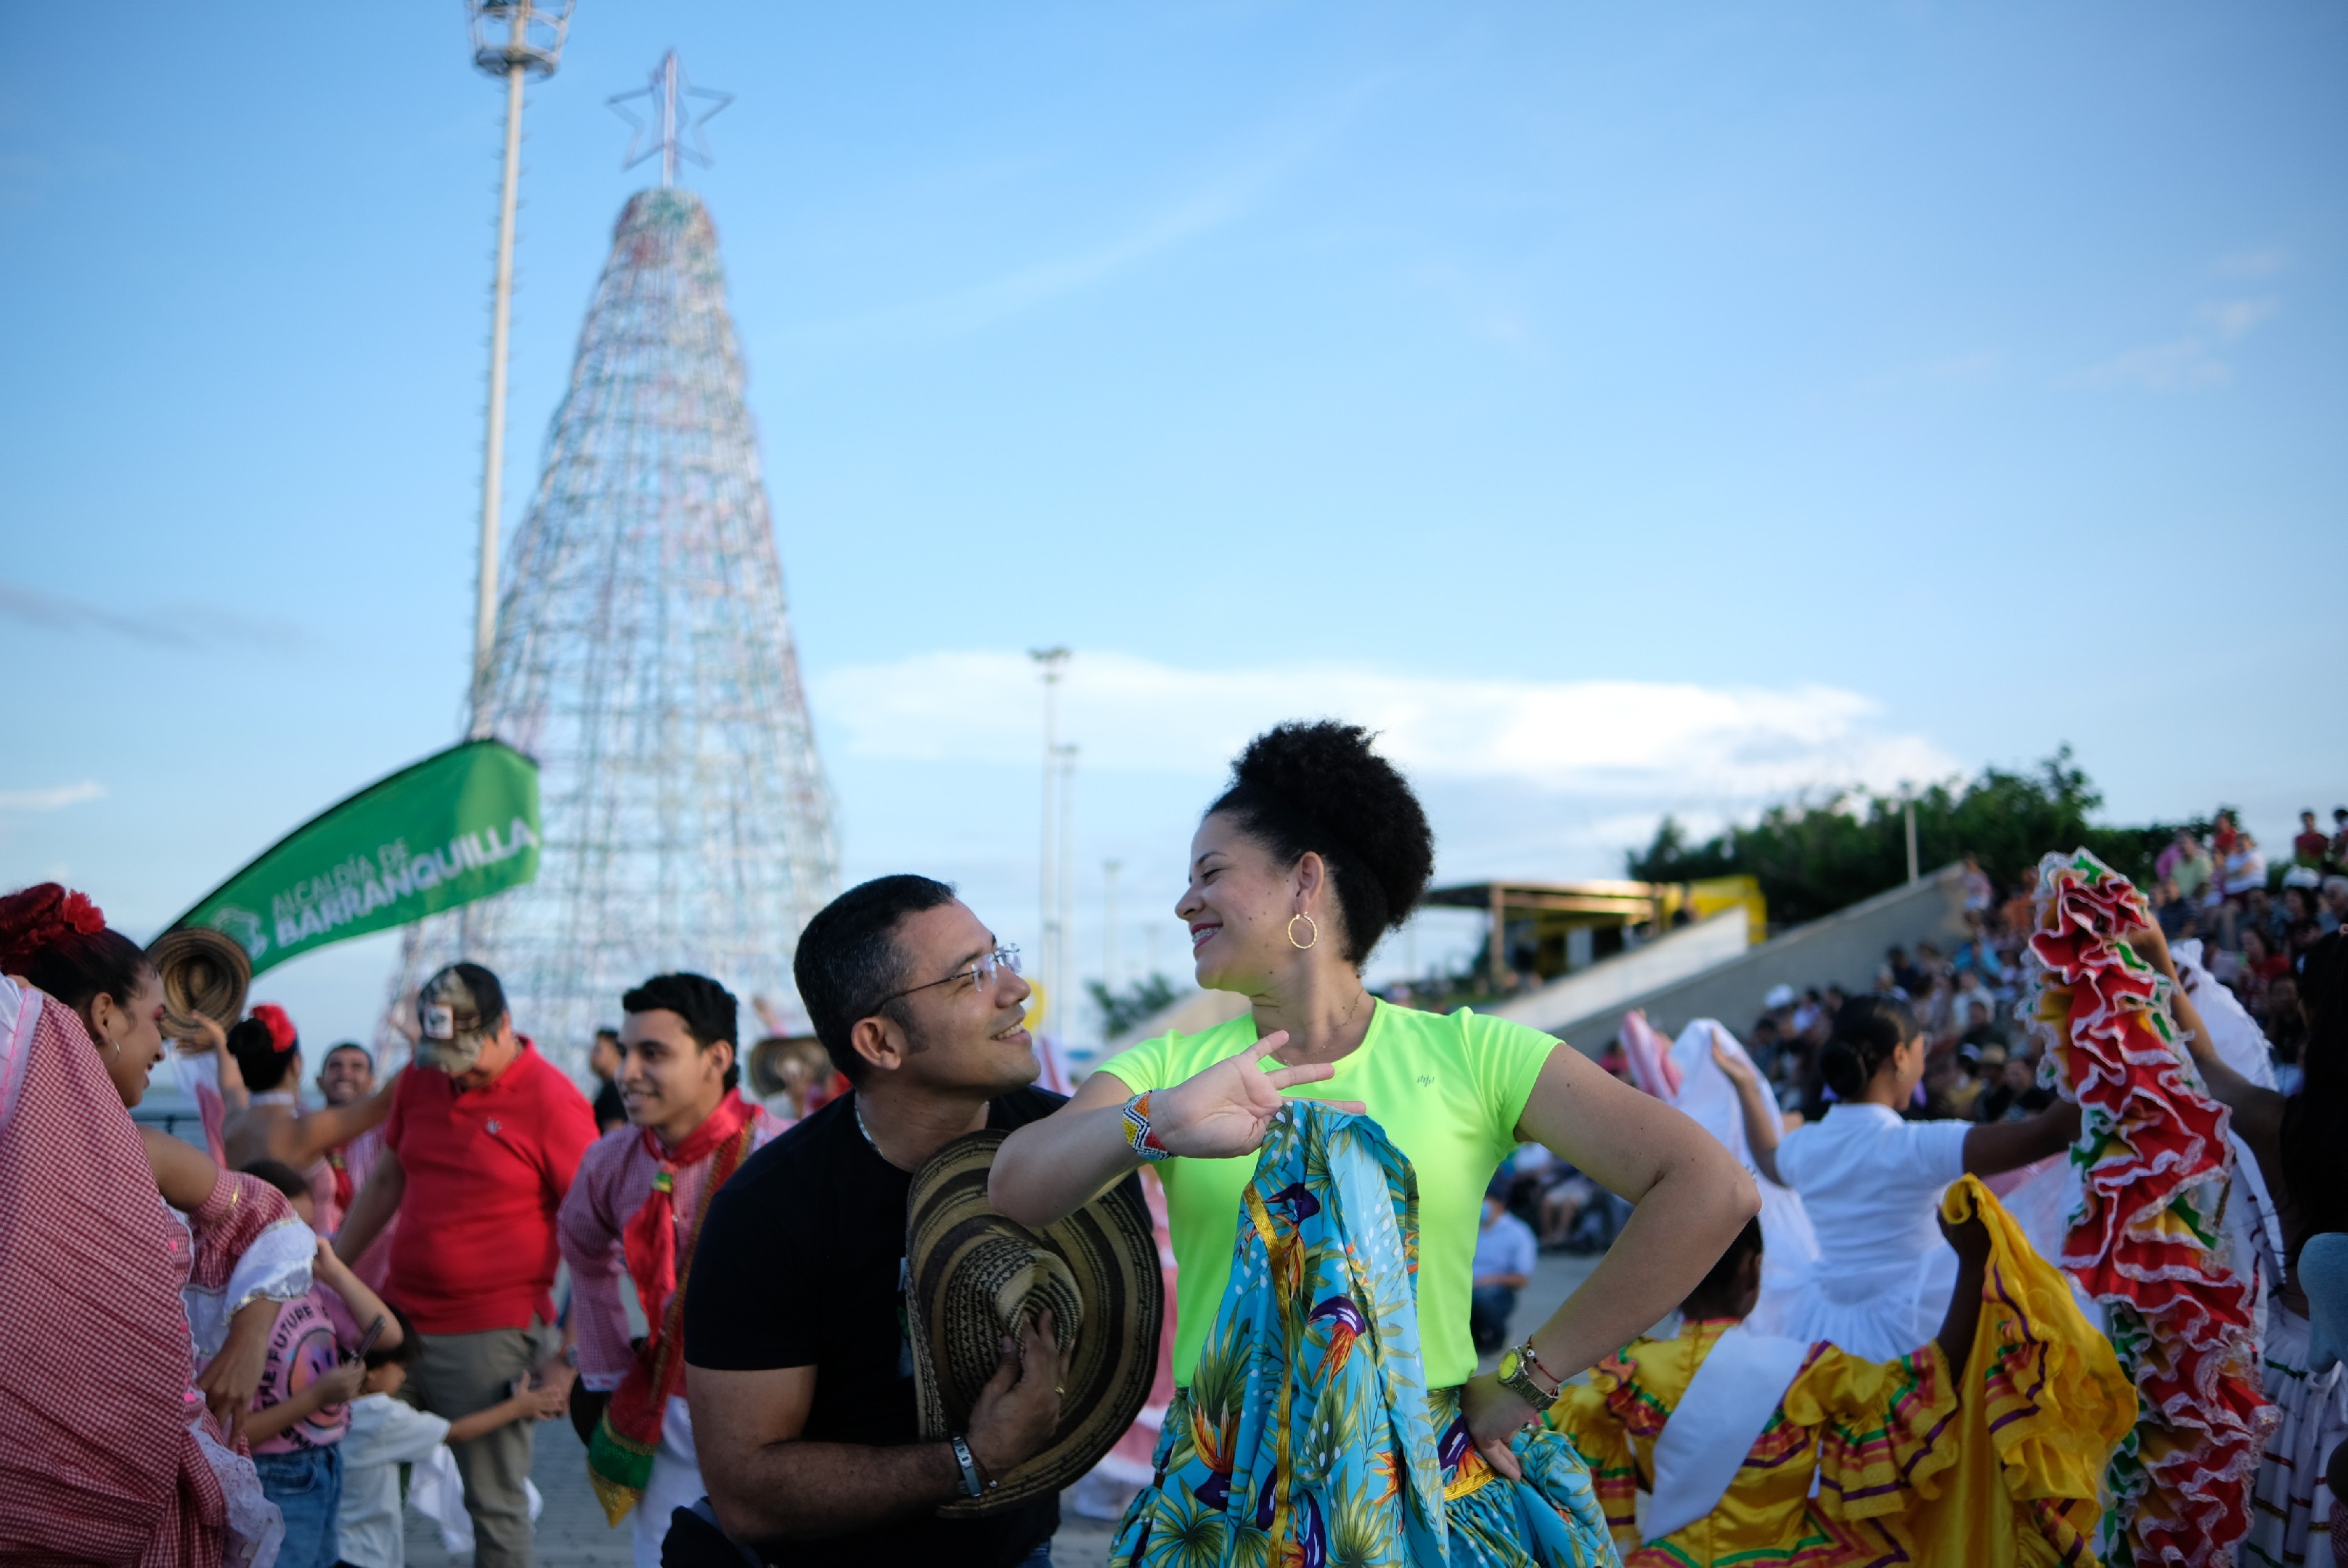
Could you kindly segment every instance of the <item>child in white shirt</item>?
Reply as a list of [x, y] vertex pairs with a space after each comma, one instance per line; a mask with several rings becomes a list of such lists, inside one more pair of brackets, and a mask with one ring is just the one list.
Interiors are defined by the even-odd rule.
[[441, 1443], [463, 1443], [518, 1419], [547, 1419], [563, 1414], [568, 1401], [559, 1393], [524, 1389], [520, 1380], [505, 1401], [451, 1421], [417, 1409], [396, 1399], [418, 1345], [413, 1329], [393, 1307], [404, 1334], [395, 1348], [368, 1351], [362, 1392], [349, 1406], [348, 1429], [342, 1440], [343, 1481], [339, 1518], [339, 1550], [342, 1563], [352, 1568], [405, 1568], [399, 1466], [424, 1462]]

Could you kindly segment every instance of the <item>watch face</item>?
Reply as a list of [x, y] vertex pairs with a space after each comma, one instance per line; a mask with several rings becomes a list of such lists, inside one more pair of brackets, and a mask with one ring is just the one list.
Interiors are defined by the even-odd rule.
[[1518, 1350], [1512, 1348], [1505, 1352], [1496, 1369], [1496, 1377], [1504, 1383], [1517, 1376], [1520, 1368], [1520, 1359]]

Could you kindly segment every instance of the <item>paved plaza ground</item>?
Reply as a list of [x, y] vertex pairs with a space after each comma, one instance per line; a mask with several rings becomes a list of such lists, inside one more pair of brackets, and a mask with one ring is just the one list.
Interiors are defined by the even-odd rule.
[[[629, 1528], [609, 1529], [587, 1482], [583, 1449], [566, 1421], [540, 1426], [533, 1474], [546, 1503], [538, 1525], [536, 1559], [539, 1568], [624, 1568], [633, 1562]], [[1594, 1268], [1596, 1258], [1550, 1254], [1542, 1255], [1532, 1284], [1520, 1299], [1511, 1326], [1519, 1336], [1541, 1320]], [[1064, 1504], [1062, 1527], [1053, 1544], [1057, 1568], [1104, 1568], [1112, 1529], [1110, 1523], [1076, 1518]], [[412, 1512], [408, 1514], [407, 1559], [411, 1568], [462, 1568], [470, 1560], [443, 1551], [435, 1528]]]

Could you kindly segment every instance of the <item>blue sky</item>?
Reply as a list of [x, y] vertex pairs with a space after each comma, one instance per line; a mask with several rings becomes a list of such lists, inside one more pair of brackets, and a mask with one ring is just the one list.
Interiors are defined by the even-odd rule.
[[[585, 0], [560, 74], [530, 95], [507, 487], [511, 533], [621, 201], [626, 128], [603, 108], [675, 45], [694, 78], [739, 96], [709, 129], [716, 168], [694, 171], [723, 240], [796, 621], [852, 876], [912, 866], [956, 877], [1004, 935], [1033, 945], [1037, 695], [1020, 651], [1067, 643], [1079, 775], [1080, 973], [1099, 968], [1101, 861], [1124, 862], [1119, 964], [1179, 968], [1170, 903], [1191, 818], [1251, 726], [1308, 711], [1375, 722], [1426, 788], [1448, 876], [1607, 875], [1665, 808], [1710, 825], [1793, 790], [2026, 762], [2069, 740], [2123, 818], [2242, 804], [2271, 841], [2299, 806], [2348, 804], [2348, 749], [2336, 719], [2343, 512], [2348, 17], [2335, 5], [1350, 6], [1291, 5], [834, 8]], [[298, 19], [281, 7], [122, 5], [0, 14], [15, 87], [1, 108], [0, 658], [16, 677], [11, 743], [0, 751], [0, 884], [63, 875], [143, 936], [316, 808], [456, 735], [468, 658], [500, 91], [471, 70], [453, 4]], [[389, 962], [366, 941], [267, 977], [314, 1036], [366, 1027]]]

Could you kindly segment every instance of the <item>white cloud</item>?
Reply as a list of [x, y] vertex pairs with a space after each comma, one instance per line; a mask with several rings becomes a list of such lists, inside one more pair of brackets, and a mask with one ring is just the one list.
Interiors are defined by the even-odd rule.
[[[1426, 781], [1486, 782], [1635, 801], [1751, 802], [1822, 785], [1930, 781], [1959, 771], [1954, 759], [1920, 736], [1885, 733], [1873, 724], [1876, 704], [1855, 692], [1817, 684], [1777, 689], [1616, 681], [1541, 682], [1406, 676], [1350, 665], [1305, 665], [1232, 671], [1186, 670], [1117, 653], [1073, 659], [1062, 688], [1061, 735], [1078, 745], [1083, 770], [1219, 774], [1250, 736], [1282, 719], [1339, 717], [1379, 731], [1385, 753]], [[965, 651], [920, 655], [892, 663], [836, 670], [814, 681], [819, 711], [859, 758], [1025, 765], [1039, 760], [1041, 694], [1033, 662], [1014, 651]]]
[[2291, 251], [2280, 247], [2268, 247], [2231, 252], [2219, 259], [2212, 269], [2219, 274], [2240, 277], [2264, 277], [2275, 275], [2288, 269], [2296, 259]]
[[2060, 378], [2057, 384], [2098, 387], [2131, 386], [2160, 392], [2220, 387], [2231, 384], [2232, 367], [2217, 354], [2220, 345], [2237, 342], [2281, 308], [2278, 296], [2207, 302], [2195, 313], [2207, 329], [2168, 342], [2137, 347]]
[[2171, 391], [2227, 385], [2232, 378], [2230, 365], [2211, 355], [2209, 345], [2199, 337], [2190, 336], [2167, 343], [2137, 347], [2064, 377], [2064, 384], [2096, 387], [2134, 386], [2149, 391]]
[[2199, 315], [2225, 342], [2239, 339], [2279, 309], [2280, 300], [2273, 296], [2212, 302], [2202, 307]]
[[106, 787], [95, 781], [85, 780], [75, 784], [47, 788], [0, 793], [0, 811], [46, 812], [106, 796]]

